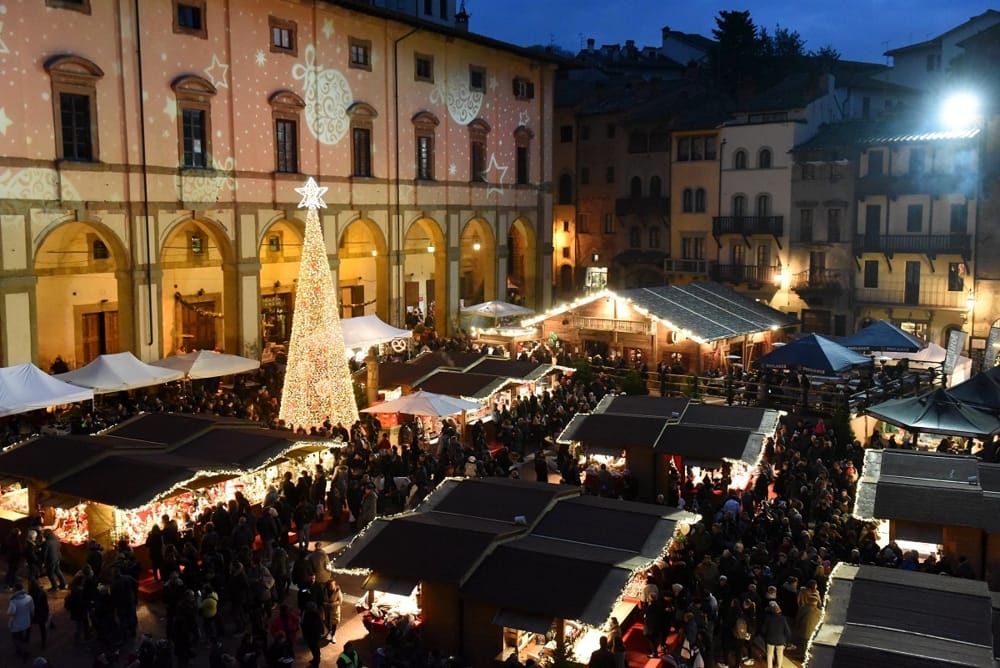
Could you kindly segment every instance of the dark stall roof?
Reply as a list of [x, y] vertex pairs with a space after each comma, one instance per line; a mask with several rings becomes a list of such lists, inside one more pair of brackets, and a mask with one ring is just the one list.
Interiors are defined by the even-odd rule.
[[539, 379], [556, 369], [550, 364], [545, 364], [534, 362], [487, 357], [474, 364], [469, 368], [469, 372], [505, 378], [534, 381]]
[[42, 436], [23, 443], [0, 454], [0, 475], [36, 480], [48, 483], [59, 478], [69, 472], [85, 466], [94, 460], [103, 456], [111, 450], [110, 446], [99, 437], [75, 436], [56, 437]]
[[676, 412], [678, 418], [685, 413], [691, 401], [686, 398], [660, 397], [644, 395], [622, 395], [606, 394], [595, 409], [594, 413], [672, 418]]
[[869, 450], [865, 455], [863, 474], [858, 484], [854, 515], [866, 519], [883, 519], [979, 528], [985, 528], [986, 518], [983, 490], [979, 482], [979, 466], [976, 458], [903, 450]]
[[372, 525], [335, 560], [335, 567], [345, 569], [366, 568], [391, 579], [422, 580], [460, 584], [468, 573], [480, 560], [492, 544], [502, 536], [524, 531], [524, 527], [516, 527], [512, 521], [504, 522], [431, 511], [414, 513], [388, 520], [379, 519]]
[[[500, 608], [517, 610], [539, 616], [575, 620], [598, 626], [606, 622], [611, 610], [631, 576], [631, 570], [642, 566], [623, 551], [581, 546], [551, 539], [529, 536], [499, 546], [482, 562], [463, 587], [466, 598], [482, 600]], [[532, 574], [553, 574], [571, 573], [573, 577], [546, 577], [542, 583]], [[523, 573], [524, 577], [511, 577], [516, 573]]]
[[683, 457], [685, 464], [705, 466], [711, 468], [718, 467], [723, 460], [734, 461], [741, 461], [749, 465], [757, 465], [763, 446], [763, 435], [750, 430], [700, 426], [668, 425], [654, 447], [654, 451], [659, 454], [677, 455]]
[[48, 487], [47, 491], [125, 509], [138, 508], [158, 498], [179, 484], [195, 478], [195, 471], [188, 467], [156, 455], [148, 455], [140, 458], [132, 456], [109, 456], [84, 469], [78, 471], [59, 480]]
[[718, 427], [731, 427], [763, 432], [771, 432], [776, 428], [779, 415], [776, 411], [760, 408], [702, 404], [691, 404], [681, 417], [680, 424], [692, 426], [699, 425]]
[[392, 388], [412, 385], [433, 371], [434, 369], [406, 362], [380, 362], [379, 367], [379, 375], [378, 380], [380, 388]]
[[420, 381], [414, 388], [445, 395], [478, 399], [483, 399], [491, 396], [512, 382], [510, 379], [484, 374], [455, 371], [443, 371], [439, 370]]
[[985, 582], [870, 566], [853, 566], [843, 563], [836, 567], [831, 576], [823, 620], [809, 648], [813, 667], [842, 666], [925, 666], [952, 665], [992, 667], [993, 642], [991, 597]]
[[441, 368], [463, 370], [467, 369], [481, 359], [486, 356], [486, 351], [455, 351], [439, 350], [422, 354], [405, 363], [418, 367], [424, 368], [429, 372], [435, 369]]
[[647, 445], [652, 448], [667, 425], [667, 417], [642, 417], [618, 414], [594, 413], [574, 418], [557, 438], [559, 442], [578, 441], [588, 446], [607, 446], [622, 449], [631, 445]]
[[511, 522], [518, 516], [524, 516], [529, 526], [533, 524], [557, 498], [571, 496], [579, 493], [578, 488], [562, 485], [556, 485], [496, 477], [486, 479], [466, 480], [447, 480], [425, 501], [425, 505], [437, 511], [486, 519]]
[[135, 417], [107, 431], [106, 434], [117, 438], [167, 446], [180, 444], [198, 435], [216, 427], [228, 424], [243, 424], [249, 426], [256, 424], [245, 420], [226, 419], [202, 414], [196, 415], [169, 413], [146, 413]]
[[793, 317], [765, 305], [714, 282], [623, 290], [617, 295], [631, 301], [635, 306], [648, 311], [651, 315], [672, 325], [676, 329], [689, 331], [694, 339], [701, 342], [709, 342], [788, 326], [796, 322]]
[[193, 464], [201, 464], [207, 467], [250, 470], [255, 470], [276, 458], [294, 445], [297, 441], [292, 433], [265, 429], [215, 429], [169, 451], [172, 455], [182, 457]]
[[[664, 549], [672, 539], [678, 522], [695, 519], [692, 515], [651, 504], [624, 501], [593, 496], [581, 496], [576, 498], [563, 500], [553, 506], [532, 531], [532, 535], [627, 551], [648, 559], [656, 559], [663, 555]], [[611, 532], [607, 527], [615, 527]]]

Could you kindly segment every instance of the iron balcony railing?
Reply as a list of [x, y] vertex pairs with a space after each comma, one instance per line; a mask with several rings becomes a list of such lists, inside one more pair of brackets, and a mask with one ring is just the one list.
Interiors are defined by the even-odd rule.
[[859, 235], [855, 236], [855, 248], [857, 253], [880, 253], [949, 254], [970, 257], [972, 237], [968, 234], [938, 234], [934, 235], [918, 234], [890, 234], [877, 236]]
[[760, 235], [783, 236], [783, 216], [721, 216], [713, 218], [713, 235], [717, 236], [725, 234]]

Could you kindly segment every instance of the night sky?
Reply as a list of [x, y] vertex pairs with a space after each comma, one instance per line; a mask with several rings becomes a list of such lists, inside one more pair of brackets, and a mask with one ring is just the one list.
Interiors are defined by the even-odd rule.
[[619, 43], [634, 39], [637, 47], [661, 45], [661, 26], [710, 37], [719, 11], [750, 9], [752, 20], [773, 34], [775, 25], [798, 31], [808, 52], [830, 44], [846, 59], [885, 63], [883, 51], [932, 38], [991, 8], [992, 3], [986, 0], [839, 0], [830, 1], [812, 0], [788, 1], [759, 0], [753, 3], [736, 3], [707, 0], [686, 1], [648, 0], [466, 0], [471, 31], [523, 46], [552, 44], [575, 53], [583, 47], [588, 37], [595, 38], [597, 45]]

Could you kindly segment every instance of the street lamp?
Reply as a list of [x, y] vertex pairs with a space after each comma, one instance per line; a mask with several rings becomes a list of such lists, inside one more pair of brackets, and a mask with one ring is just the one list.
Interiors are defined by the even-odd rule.
[[940, 109], [940, 120], [945, 127], [953, 130], [970, 129], [977, 126], [981, 119], [980, 102], [978, 97], [968, 92], [957, 92], [944, 99]]

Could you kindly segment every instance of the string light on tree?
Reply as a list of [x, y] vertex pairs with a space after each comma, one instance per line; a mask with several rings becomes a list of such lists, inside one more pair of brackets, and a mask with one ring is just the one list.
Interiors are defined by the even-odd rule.
[[327, 207], [322, 197], [328, 188], [320, 187], [311, 176], [303, 187], [294, 189], [303, 197], [298, 207], [307, 209], [306, 227], [300, 265], [282, 399], [279, 416], [286, 424], [307, 429], [321, 426], [325, 420], [348, 427], [358, 420], [358, 411], [349, 369], [332, 277], [322, 236], [317, 209]]

